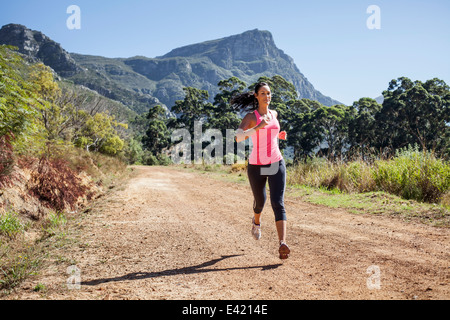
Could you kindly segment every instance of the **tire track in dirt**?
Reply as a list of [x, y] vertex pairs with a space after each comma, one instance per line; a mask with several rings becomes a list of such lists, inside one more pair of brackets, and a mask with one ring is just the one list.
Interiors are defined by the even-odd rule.
[[[279, 260], [277, 253], [277, 239], [274, 220], [269, 200], [263, 214], [262, 222], [263, 238], [259, 241], [254, 241], [250, 234], [252, 201], [251, 189], [245, 185], [220, 181], [199, 173], [192, 173], [172, 167], [135, 167], [135, 176], [99, 201], [93, 209], [94, 214], [86, 221], [78, 243], [65, 253], [81, 272], [81, 289], [67, 290], [67, 263], [45, 270], [38, 281], [47, 285], [46, 299], [205, 299], [209, 300], [226, 299], [298, 300], [305, 299], [449, 299], [449, 230], [401, 221], [386, 217], [352, 214], [345, 211], [308, 204], [293, 198], [286, 198], [288, 221], [288, 240], [292, 253], [288, 260]], [[366, 271], [371, 266], [379, 267], [379, 289], [370, 289], [374, 275]], [[16, 293], [16, 298], [36, 298], [38, 294], [29, 291]]]

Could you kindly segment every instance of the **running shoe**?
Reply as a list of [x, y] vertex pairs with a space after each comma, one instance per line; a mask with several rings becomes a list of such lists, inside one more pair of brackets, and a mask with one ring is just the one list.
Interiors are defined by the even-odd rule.
[[289, 257], [290, 251], [290, 250], [286, 243], [282, 242], [280, 243], [279, 252], [279, 258], [282, 259], [287, 259]]
[[252, 230], [251, 232], [255, 240], [259, 240], [261, 237], [261, 225], [256, 225], [253, 217], [252, 222]]

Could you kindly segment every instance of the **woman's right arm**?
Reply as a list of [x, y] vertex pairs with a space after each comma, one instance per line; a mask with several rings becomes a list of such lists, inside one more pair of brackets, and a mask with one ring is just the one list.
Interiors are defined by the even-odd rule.
[[240, 125], [236, 133], [236, 140], [238, 143], [243, 141], [247, 139], [253, 135], [260, 129], [265, 127], [268, 123], [268, 122], [264, 117], [262, 120], [260, 124], [256, 125], [256, 118], [254, 114], [250, 113], [245, 116]]

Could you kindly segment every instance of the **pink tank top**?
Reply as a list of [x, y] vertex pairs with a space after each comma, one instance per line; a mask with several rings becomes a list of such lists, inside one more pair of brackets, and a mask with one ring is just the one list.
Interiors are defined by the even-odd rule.
[[[278, 143], [278, 136], [280, 132], [280, 125], [278, 121], [270, 109], [269, 111], [272, 117], [272, 119], [267, 126], [262, 129], [258, 130], [256, 134], [252, 135], [253, 148], [249, 158], [249, 163], [253, 165], [265, 165], [273, 163], [280, 161], [283, 157], [280, 151]], [[262, 118], [256, 109], [254, 112], [257, 119], [257, 126], [262, 120]]]

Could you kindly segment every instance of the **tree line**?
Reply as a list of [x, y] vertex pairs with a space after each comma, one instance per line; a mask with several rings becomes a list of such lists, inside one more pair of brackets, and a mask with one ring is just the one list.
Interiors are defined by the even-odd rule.
[[[278, 112], [281, 128], [288, 133], [288, 141], [279, 141], [282, 149], [288, 146], [293, 148], [294, 161], [305, 161], [312, 157], [324, 157], [332, 161], [345, 161], [357, 157], [369, 161], [375, 158], [388, 158], [394, 156], [397, 150], [410, 146], [416, 146], [421, 150], [434, 152], [438, 157], [450, 159], [450, 87], [443, 81], [436, 78], [424, 82], [411, 80], [405, 77], [401, 77], [390, 82], [387, 90], [383, 91], [384, 102], [380, 104], [373, 98], [361, 98], [350, 106], [342, 105], [326, 106], [310, 99], [299, 99], [294, 85], [279, 75], [271, 77], [260, 77], [257, 82], [264, 81], [271, 85], [272, 95], [271, 108]], [[164, 158], [164, 151], [170, 149], [174, 142], [169, 140], [174, 129], [187, 128], [193, 136], [194, 121], [202, 121], [202, 129], [219, 129], [225, 138], [227, 129], [238, 129], [242, 116], [231, 106], [230, 101], [233, 96], [254, 88], [255, 83], [249, 85], [235, 77], [218, 82], [219, 92], [211, 103], [208, 91], [190, 87], [184, 88], [185, 98], [175, 102], [171, 109], [176, 117], [167, 117], [160, 106], [155, 106], [143, 115], [136, 118], [133, 122], [142, 124], [146, 131], [137, 139], [141, 141], [144, 148], [157, 158], [152, 158], [152, 163]]]
[[168, 155], [176, 141], [171, 141], [171, 134], [175, 129], [186, 128], [193, 135], [195, 121], [201, 121], [203, 130], [213, 129], [220, 130], [225, 140], [227, 129], [237, 129], [243, 116], [230, 103], [233, 96], [253, 89], [256, 83], [262, 81], [269, 83], [273, 94], [271, 107], [277, 111], [282, 129], [288, 133], [288, 141], [280, 141], [281, 148], [292, 147], [295, 161], [304, 161], [312, 157], [325, 157], [330, 160], [347, 160], [357, 156], [369, 160], [375, 157], [391, 157], [401, 148], [417, 145], [421, 150], [432, 151], [441, 158], [450, 159], [450, 88], [445, 82], [437, 78], [422, 82], [402, 77], [392, 81], [383, 93], [384, 101], [380, 104], [370, 98], [361, 98], [350, 106], [343, 105], [325, 106], [316, 101], [299, 98], [294, 85], [280, 76], [262, 77], [252, 84], [248, 84], [235, 76], [218, 82], [219, 93], [211, 99], [208, 91], [190, 87], [184, 87], [185, 97], [171, 106], [171, 115], [164, 107], [156, 106], [128, 121], [118, 121], [114, 115], [113, 102], [91, 91], [62, 82], [57, 82], [51, 69], [40, 63], [29, 63], [11, 47], [0, 45], [0, 174], [12, 165], [12, 153], [43, 154], [49, 145], [67, 144], [92, 152], [98, 152], [120, 158], [131, 164], [165, 164], [170, 162]]

